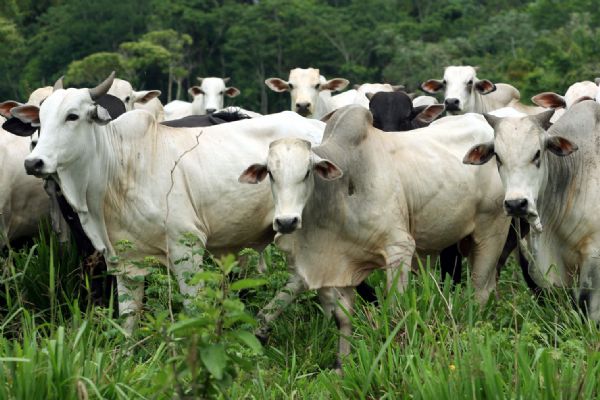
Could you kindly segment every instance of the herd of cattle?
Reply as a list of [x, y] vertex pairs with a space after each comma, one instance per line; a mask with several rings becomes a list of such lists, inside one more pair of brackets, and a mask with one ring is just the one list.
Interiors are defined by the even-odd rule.
[[[61, 81], [33, 92], [25, 105], [11, 100], [0, 103], [1, 210], [2, 248], [13, 240], [35, 234], [41, 218], [48, 216], [63, 239], [71, 228], [83, 253], [100, 252], [116, 277], [120, 311], [126, 330], [132, 330], [142, 306], [145, 270], [136, 261], [152, 255], [171, 269], [188, 304], [202, 287], [187, 278], [199, 270], [202, 260], [179, 240], [190, 232], [212, 253], [232, 252], [247, 246], [260, 250], [273, 241], [287, 254], [291, 273], [287, 286], [260, 312], [260, 336], [291, 300], [304, 290], [317, 289], [324, 310], [335, 317], [341, 332], [337, 366], [348, 352], [355, 289], [373, 269], [386, 269], [387, 288], [403, 291], [418, 257], [441, 255], [442, 269], [458, 280], [462, 255], [468, 258], [477, 301], [484, 303], [495, 289], [499, 268], [513, 249], [519, 250], [523, 271], [531, 287], [568, 286], [584, 313], [600, 322], [600, 206], [595, 197], [600, 191], [600, 90], [596, 82], [575, 82], [563, 96], [548, 91], [532, 98], [540, 107], [521, 105], [519, 91], [513, 86], [478, 78], [473, 66], [446, 67], [443, 80], [426, 80], [420, 88], [430, 94], [444, 92], [442, 105], [433, 96], [412, 96], [389, 84], [365, 84], [336, 95], [350, 83], [345, 78], [325, 79], [317, 69], [292, 69], [288, 79], [270, 78], [265, 83], [271, 90], [291, 93], [291, 110], [265, 116], [240, 108], [223, 110], [224, 96], [235, 97], [241, 92], [220, 78], [205, 78], [190, 90], [193, 102], [174, 101], [162, 107], [156, 90], [134, 91], [129, 83], [111, 76], [93, 89], [64, 89]], [[135, 244], [125, 255], [117, 253], [117, 243], [125, 239]]]

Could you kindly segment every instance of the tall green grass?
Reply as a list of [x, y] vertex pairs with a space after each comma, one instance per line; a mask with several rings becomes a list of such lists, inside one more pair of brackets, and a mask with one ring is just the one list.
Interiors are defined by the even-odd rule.
[[[250, 315], [266, 304], [287, 278], [285, 259], [275, 248], [266, 252], [270, 267], [264, 276], [256, 273], [257, 254], [245, 251], [245, 266], [230, 260], [207, 260], [203, 277], [208, 285], [195, 301], [196, 312], [189, 314], [179, 313], [178, 297], [169, 295], [169, 277], [164, 269], [155, 269], [147, 284], [145, 312], [138, 330], [130, 337], [122, 331], [111, 307], [95, 307], [82, 288], [82, 273], [74, 248], [60, 248], [51, 234], [42, 234], [31, 246], [3, 253], [0, 302], [0, 399], [157, 399], [192, 398], [315, 399], [389, 399], [406, 398], [429, 399], [588, 399], [600, 397], [600, 331], [597, 325], [581, 317], [572, 307], [569, 292], [554, 289], [542, 302], [536, 300], [521, 281], [512, 264], [501, 274], [498, 294], [484, 307], [476, 306], [473, 289], [467, 280], [453, 291], [449, 282], [441, 283], [435, 267], [427, 265], [413, 277], [405, 294], [385, 296], [383, 274], [377, 273], [368, 280], [377, 288], [378, 305], [358, 303], [353, 319], [352, 352], [345, 361], [343, 377], [331, 371], [338, 342], [335, 324], [323, 316], [314, 293], [305, 293], [274, 323], [271, 338], [263, 350], [247, 334], [255, 327]], [[173, 321], [167, 311], [170, 305], [177, 312]]]

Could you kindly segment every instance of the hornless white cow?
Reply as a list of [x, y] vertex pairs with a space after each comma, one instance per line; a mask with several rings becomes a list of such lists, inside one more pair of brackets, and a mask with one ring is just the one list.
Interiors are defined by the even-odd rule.
[[238, 88], [226, 86], [230, 79], [229, 77], [225, 78], [211, 77], [204, 78], [198, 77], [197, 79], [201, 82], [201, 86], [193, 86], [187, 91], [193, 98], [192, 103], [179, 100], [175, 100], [169, 103], [165, 106], [166, 120], [180, 119], [189, 115], [205, 115], [223, 109], [224, 105], [224, 95], [232, 98], [237, 96], [241, 93]]
[[289, 91], [291, 95], [291, 110], [303, 116], [316, 119], [320, 119], [334, 109], [331, 103], [331, 98], [330, 91], [336, 91], [343, 90], [349, 83], [348, 79], [336, 78], [329, 80], [325, 80], [320, 74], [319, 69], [310, 68], [304, 69], [300, 68], [296, 68], [291, 70], [287, 81], [279, 78], [270, 78], [265, 80], [265, 84], [272, 90], [276, 92], [282, 92]]
[[594, 321], [600, 321], [600, 206], [597, 200], [600, 174], [600, 149], [597, 144], [600, 133], [600, 105], [592, 101], [584, 101], [574, 105], [553, 125], [549, 128], [553, 110], [534, 116], [519, 118], [499, 118], [485, 116], [496, 133], [493, 141], [483, 142], [472, 149], [466, 154], [464, 162], [479, 165], [484, 164], [495, 156], [497, 166], [505, 189], [504, 206], [507, 214], [527, 219], [535, 230], [531, 235], [531, 245], [538, 274], [534, 274], [539, 285], [573, 287], [578, 304]]
[[[57, 89], [40, 107], [22, 106], [12, 110], [12, 114], [24, 121], [40, 119], [41, 131], [39, 143], [24, 162], [28, 173], [38, 176], [57, 175], [63, 194], [78, 215], [84, 230], [96, 249], [103, 254], [109, 267], [116, 272], [120, 313], [126, 315], [125, 328], [131, 332], [143, 298], [143, 280], [133, 279], [148, 272], [134, 266], [133, 261], [152, 255], [173, 270], [182, 294], [194, 297], [198, 288], [186, 283], [187, 276], [199, 269], [192, 257], [176, 264], [190, 253], [180, 241], [183, 234], [190, 233], [198, 237], [201, 245], [212, 251], [221, 252], [245, 246], [261, 246], [270, 242], [273, 207], [268, 186], [244, 186], [237, 183], [239, 172], [253, 160], [266, 158], [270, 141], [285, 137], [298, 137], [319, 143], [324, 123], [307, 120], [293, 113], [288, 112], [204, 128], [172, 128], [157, 124], [151, 114], [137, 110], [125, 113], [114, 121], [93, 100], [108, 92], [114, 74], [95, 89]], [[116, 253], [115, 247], [118, 240], [130, 240], [136, 247], [124, 255]]]
[[[0, 128], [0, 174], [0, 185], [2, 189], [0, 193], [0, 249], [13, 240], [33, 236], [38, 232], [40, 219], [49, 215], [50, 207], [50, 201], [41, 181], [26, 174], [22, 163], [29, 153], [32, 142], [31, 138], [16, 136]], [[38, 106], [52, 91], [52, 86], [35, 89], [31, 94], [27, 103]], [[10, 110], [20, 104], [14, 101], [0, 102], [0, 125], [6, 121], [5, 117], [11, 117]]]
[[444, 118], [426, 128], [405, 132], [389, 133], [373, 128], [370, 111], [356, 105], [337, 110], [328, 122], [321, 145], [311, 149], [310, 143], [296, 139], [285, 139], [272, 143], [265, 163], [252, 165], [241, 175], [240, 181], [256, 184], [269, 174], [275, 206], [273, 228], [278, 232], [275, 241], [288, 255], [297, 272], [284, 290], [292, 293], [308, 289], [318, 289], [325, 309], [333, 313], [341, 330], [339, 357], [349, 354], [349, 345], [346, 339], [351, 333], [350, 321], [345, 312], [336, 305], [338, 300], [351, 313], [354, 300], [353, 287], [360, 283], [375, 268], [388, 268], [388, 289], [394, 282], [394, 275], [400, 274], [397, 284], [400, 292], [406, 287], [413, 257], [416, 250], [421, 255], [435, 253], [468, 237], [473, 246], [468, 254], [473, 270], [472, 274], [477, 300], [485, 302], [495, 287], [497, 262], [502, 250], [509, 226], [509, 220], [502, 211], [502, 186], [497, 171], [493, 166], [484, 171], [466, 167], [461, 163], [465, 150], [482, 140], [492, 140], [492, 130], [481, 116], [472, 114]]
[[125, 104], [125, 108], [128, 112], [134, 109], [143, 109], [154, 115], [158, 123], [165, 119], [164, 110], [162, 104], [158, 98], [161, 93], [159, 90], [134, 91], [132, 86], [128, 81], [116, 78], [115, 77], [113, 84], [107, 93], [120, 99]]
[[471, 66], [449, 66], [445, 68], [443, 80], [436, 80], [432, 79], [422, 83], [421, 88], [426, 92], [432, 94], [444, 90], [444, 103], [448, 112], [457, 114], [467, 112], [484, 113], [508, 106], [512, 107], [519, 111], [529, 115], [545, 111], [541, 108], [523, 105], [519, 102], [520, 94], [516, 88], [508, 84], [501, 83], [495, 84], [486, 79], [479, 79], [476, 75], [476, 68]]
[[565, 109], [569, 108], [578, 102], [585, 100], [595, 100], [599, 93], [599, 89], [596, 83], [589, 81], [581, 81], [573, 84], [568, 88], [564, 96], [562, 96], [553, 92], [544, 92], [537, 95], [533, 96], [531, 100], [540, 107], [557, 109], [551, 120], [552, 123], [556, 122], [564, 113]]

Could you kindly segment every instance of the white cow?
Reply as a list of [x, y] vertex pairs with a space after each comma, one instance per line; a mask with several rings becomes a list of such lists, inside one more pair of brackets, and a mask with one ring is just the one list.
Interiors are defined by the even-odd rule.
[[[32, 140], [28, 137], [16, 136], [0, 128], [0, 174], [0, 179], [2, 190], [0, 190], [0, 249], [14, 240], [32, 236], [38, 232], [40, 219], [49, 215], [50, 209], [50, 201], [41, 181], [26, 174], [23, 165], [23, 161], [30, 151]], [[31, 93], [27, 104], [38, 105], [52, 92], [52, 86], [37, 89]], [[12, 101], [0, 103], [0, 125], [6, 121], [6, 117], [11, 117], [10, 110], [22, 104]]]
[[230, 78], [209, 77], [205, 78], [197, 77], [200, 82], [200, 86], [193, 86], [187, 92], [194, 98], [191, 103], [178, 100], [172, 101], [165, 106], [166, 118], [168, 120], [178, 119], [190, 115], [202, 115], [214, 113], [215, 111], [223, 109], [224, 105], [224, 95], [232, 98], [237, 96], [241, 93], [238, 88], [226, 86]]
[[509, 106], [529, 115], [544, 111], [544, 108], [523, 105], [519, 102], [520, 94], [516, 88], [508, 84], [501, 83], [495, 84], [486, 79], [479, 79], [476, 75], [476, 68], [471, 66], [449, 66], [445, 68], [443, 80], [436, 80], [432, 79], [422, 83], [421, 88], [426, 92], [432, 94], [444, 90], [444, 103], [448, 112], [457, 114], [467, 112], [484, 113]]
[[404, 86], [400, 85], [393, 85], [386, 83], [365, 83], [357, 86], [353, 89], [347, 91], [331, 97], [331, 109], [334, 110], [346, 106], [346, 105], [357, 104], [369, 109], [369, 100], [367, 96], [369, 93], [374, 94], [378, 92], [392, 92], [404, 89]]
[[[172, 128], [157, 124], [151, 114], [136, 110], [125, 113], [112, 122], [104, 109], [93, 101], [108, 91], [114, 74], [96, 88], [57, 90], [39, 108], [30, 106], [18, 107], [11, 112], [25, 122], [40, 118], [41, 130], [39, 143], [24, 162], [28, 173], [40, 176], [57, 174], [64, 196], [77, 213], [87, 236], [117, 274], [120, 313], [127, 316], [124, 328], [132, 330], [143, 296], [143, 280], [133, 279], [148, 272], [132, 265], [134, 261], [152, 255], [173, 270], [182, 294], [194, 297], [198, 288], [186, 282], [188, 275], [198, 270], [197, 258], [187, 257], [190, 249], [179, 242], [183, 234], [191, 233], [200, 239], [200, 244], [214, 252], [228, 251], [243, 246], [261, 246], [270, 242], [273, 207], [269, 187], [246, 186], [237, 184], [238, 174], [254, 159], [267, 157], [268, 142], [285, 137], [298, 137], [317, 142], [321, 139], [323, 123], [307, 120], [294, 113], [287, 112], [205, 128]], [[136, 247], [124, 255], [116, 253], [116, 242], [129, 239]]]
[[158, 122], [162, 122], [165, 118], [163, 106], [158, 97], [162, 93], [158, 90], [134, 91], [132, 86], [128, 81], [116, 78], [115, 77], [113, 84], [107, 93], [120, 99], [125, 104], [125, 108], [128, 112], [134, 109], [143, 109], [153, 114]]
[[465, 163], [480, 165], [494, 158], [497, 166], [505, 188], [504, 207], [507, 213], [516, 217], [526, 218], [535, 229], [531, 236], [531, 245], [537, 271], [536, 277], [539, 285], [555, 285], [574, 289], [575, 298], [580, 306], [594, 321], [600, 321], [600, 207], [597, 199], [598, 195], [600, 170], [600, 149], [597, 144], [600, 133], [600, 105], [592, 101], [584, 101], [573, 106], [550, 128], [550, 121], [553, 110], [534, 116], [501, 119], [485, 116], [496, 133], [493, 141], [483, 142], [469, 151], [465, 157]]
[[278, 233], [276, 243], [289, 254], [296, 273], [285, 290], [293, 293], [308, 289], [318, 289], [325, 309], [333, 313], [341, 330], [340, 357], [349, 353], [349, 345], [345, 338], [351, 334], [350, 319], [337, 305], [338, 300], [351, 313], [354, 300], [353, 287], [360, 283], [375, 268], [388, 268], [388, 289], [393, 285], [395, 276], [399, 274], [397, 285], [400, 292], [406, 287], [415, 250], [421, 254], [433, 254], [468, 237], [473, 246], [468, 253], [477, 300], [484, 303], [495, 286], [496, 266], [508, 232], [509, 222], [501, 207], [502, 187], [496, 168], [490, 167], [484, 171], [463, 166], [462, 161], [465, 150], [482, 140], [492, 140], [492, 130], [481, 116], [472, 114], [443, 118], [428, 127], [407, 132], [389, 133], [373, 128], [371, 113], [360, 106], [349, 106], [335, 112], [327, 124], [322, 145], [311, 149], [311, 143], [296, 139], [283, 139], [271, 144], [266, 162], [250, 166], [239, 179], [244, 182], [257, 183], [269, 175], [275, 206], [273, 226]]
[[329, 80], [325, 80], [320, 74], [319, 69], [310, 68], [304, 69], [300, 68], [296, 68], [291, 70], [287, 81], [280, 78], [270, 78], [265, 80], [265, 84], [272, 90], [276, 92], [282, 92], [289, 91], [291, 95], [291, 110], [296, 112], [301, 115], [316, 119], [320, 119], [331, 111], [335, 109], [331, 103], [331, 92], [343, 90], [349, 83], [348, 79], [336, 78]]
[[589, 81], [581, 81], [573, 84], [568, 88], [564, 96], [558, 94], [553, 92], [544, 92], [537, 95], [533, 96], [531, 100], [540, 107], [557, 109], [551, 120], [552, 123], [556, 122], [564, 113], [566, 109], [581, 101], [590, 99], [595, 100], [600, 93], [599, 89], [596, 83]]

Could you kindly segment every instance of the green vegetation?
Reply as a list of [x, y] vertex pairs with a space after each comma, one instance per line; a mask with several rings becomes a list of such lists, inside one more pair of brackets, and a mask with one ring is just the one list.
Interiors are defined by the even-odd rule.
[[139, 89], [161, 89], [163, 102], [177, 98], [187, 99], [186, 89], [195, 84], [197, 76], [229, 76], [242, 93], [234, 102], [260, 112], [271, 112], [286, 109], [288, 99], [269, 91], [263, 83], [266, 78], [276, 76], [286, 78], [289, 68], [315, 66], [327, 77], [343, 76], [353, 83], [387, 81], [416, 90], [420, 82], [432, 78], [441, 78], [443, 66], [454, 64], [479, 65], [480, 77], [511, 83], [521, 91], [524, 101], [542, 91], [564, 92], [569, 85], [579, 80], [591, 80], [600, 75], [600, 13], [595, 0], [483, 0], [420, 1], [397, 0], [259, 0], [147, 0], [99, 0], [92, 2], [80, 0], [5, 0], [0, 5], [0, 30], [4, 45], [0, 49], [0, 99], [15, 98], [26, 99], [31, 90], [51, 82], [66, 73], [66, 84], [86, 86], [95, 85], [113, 69]]
[[6, 252], [3, 261], [0, 331], [0, 399], [169, 399], [176, 398], [335, 399], [414, 398], [425, 399], [490, 398], [595, 398], [600, 396], [600, 331], [597, 325], [581, 318], [571, 305], [568, 293], [553, 290], [542, 304], [537, 302], [522, 282], [518, 268], [512, 264], [501, 274], [499, 296], [482, 309], [475, 305], [473, 289], [468, 283], [451, 292], [449, 283], [440, 283], [437, 269], [426, 266], [413, 277], [407, 293], [394, 297], [383, 296], [384, 274], [376, 273], [369, 279], [378, 292], [379, 306], [360, 302], [353, 320], [352, 352], [344, 366], [343, 378], [331, 371], [337, 346], [337, 331], [333, 322], [323, 317], [313, 292], [303, 295], [275, 322], [269, 343], [263, 348], [251, 333], [256, 324], [253, 317], [287, 279], [286, 262], [275, 248], [267, 249], [268, 273], [256, 273], [257, 253], [245, 250], [239, 264], [231, 257], [205, 262], [204, 272], [192, 278], [205, 280], [206, 286], [194, 302], [194, 309], [188, 316], [181, 312], [181, 300], [164, 269], [153, 266], [146, 290], [145, 309], [139, 329], [130, 337], [120, 328], [118, 319], [113, 318], [113, 299], [108, 307], [99, 307], [80, 293], [83, 280], [75, 257], [60, 257], [53, 236], [42, 235], [32, 247]]

